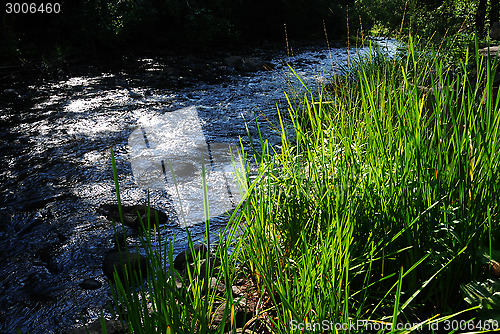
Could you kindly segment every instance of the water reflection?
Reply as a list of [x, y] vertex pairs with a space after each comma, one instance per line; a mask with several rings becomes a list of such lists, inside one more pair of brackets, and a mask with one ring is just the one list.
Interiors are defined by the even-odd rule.
[[192, 106], [161, 115], [154, 115], [142, 117], [138, 120], [139, 125], [128, 138], [128, 143], [130, 147], [130, 161], [135, 182], [141, 187], [147, 189], [166, 190], [171, 197], [180, 222], [184, 227], [205, 221], [204, 186], [207, 200], [209, 217], [216, 217], [235, 208], [244, 196], [239, 190], [244, 186], [237, 183], [236, 172], [241, 172], [240, 154], [237, 146], [233, 144], [212, 142], [207, 144], [202, 127], [202, 121], [199, 117], [196, 107]]

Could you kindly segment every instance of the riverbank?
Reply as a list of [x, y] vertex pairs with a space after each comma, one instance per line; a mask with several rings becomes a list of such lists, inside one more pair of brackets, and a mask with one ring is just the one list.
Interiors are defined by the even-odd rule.
[[183, 76], [193, 75], [202, 80], [217, 77], [217, 71], [210, 73], [210, 69], [217, 69], [224, 65], [223, 59], [231, 55], [246, 57], [261, 57], [269, 59], [285, 50], [290, 55], [304, 50], [322, 48], [328, 45], [333, 48], [340, 48], [348, 46], [346, 41], [327, 41], [323, 39], [297, 40], [257, 43], [253, 45], [228, 46], [215, 48], [194, 45], [190, 47], [173, 46], [168, 48], [129, 50], [125, 52], [99, 52], [92, 54], [55, 54], [51, 56], [46, 56], [41, 59], [34, 57], [30, 59], [25, 59], [17, 65], [4, 66], [0, 67], [0, 86], [2, 90], [21, 85], [29, 82], [33, 83], [45, 80], [59, 80], [73, 76], [94, 76], [106, 72], [133, 71], [140, 72], [144, 65], [140, 63], [140, 59], [154, 59], [159, 62], [169, 64]]
[[[285, 91], [300, 84], [286, 64], [293, 63], [305, 80], [313, 85], [321, 84], [326, 69], [335, 64], [344, 64], [349, 52], [343, 48], [326, 48], [325, 44], [288, 54], [284, 48], [272, 53], [232, 54], [239, 57], [259, 58], [274, 65], [273, 71], [244, 72], [224, 65], [225, 54], [216, 60], [215, 71], [223, 72], [220, 77], [212, 76], [212, 61], [200, 60], [146, 58], [130, 60], [129, 68], [83, 70], [67, 77], [33, 81], [18, 80], [18, 86], [8, 86], [1, 92], [0, 123], [1, 208], [0, 251], [3, 265], [0, 269], [0, 280], [2, 288], [1, 303], [6, 306], [0, 311], [1, 332], [17, 328], [32, 333], [56, 333], [96, 318], [111, 300], [102, 267], [103, 257], [115, 247], [113, 223], [100, 209], [102, 205], [116, 203], [110, 160], [109, 148], [114, 147], [124, 206], [144, 204], [147, 192], [136, 183], [130, 161], [129, 137], [142, 126], [147, 130], [153, 120], [160, 120], [164, 124], [171, 124], [175, 111], [191, 107], [196, 109], [204, 140], [210, 143], [220, 142], [239, 144], [240, 136], [249, 150], [248, 131], [257, 143], [260, 135], [254, 119], [260, 120], [261, 135], [274, 145], [279, 143], [280, 137], [275, 130], [279, 123], [275, 105], [286, 107]], [[152, 206], [172, 218], [162, 230], [164, 240], [171, 240], [175, 234], [174, 256], [180, 253], [187, 244], [185, 229], [179, 226], [170, 194], [165, 188], [150, 192]], [[205, 232], [205, 226], [193, 225], [189, 230], [195, 242], [201, 241]], [[97, 280], [102, 286], [94, 290], [83, 288], [88, 279]], [[129, 241], [139, 245], [136, 232], [126, 225]], [[226, 225], [227, 220], [213, 222], [214, 235]], [[208, 67], [207, 81], [197, 76], [196, 71]]]
[[[307, 93], [300, 104], [291, 103], [281, 117], [291, 117], [296, 136], [289, 137], [286, 126], [281, 128], [280, 151], [275, 151], [265, 140], [260, 143], [262, 154], [257, 157], [258, 177], [249, 181], [249, 192], [240, 214], [233, 217], [235, 225], [244, 222], [244, 236], [225, 239], [214, 251], [222, 265], [211, 265], [207, 251], [204, 272], [201, 265], [194, 265], [189, 282], [176, 294], [168, 273], [160, 279], [149, 277], [148, 290], [134, 291], [132, 299], [123, 289], [121, 305], [129, 301], [127, 312], [122, 314], [130, 329], [140, 332], [242, 332], [243, 327], [259, 333], [288, 333], [292, 330], [319, 331], [341, 330], [347, 323], [354, 333], [384, 328], [389, 332], [471, 330], [498, 330], [498, 304], [492, 295], [496, 291], [499, 229], [497, 223], [500, 204], [497, 197], [499, 168], [498, 105], [489, 64], [478, 58], [475, 78], [464, 66], [462, 71], [446, 73], [438, 58], [415, 58], [411, 47], [402, 58], [388, 59], [379, 54], [351, 69], [351, 81], [340, 78], [321, 94]], [[235, 293], [243, 281], [245, 297]], [[213, 321], [218, 311], [223, 313], [222, 322]], [[240, 313], [241, 302], [252, 310]], [[432, 94], [420, 87], [436, 87]], [[145, 308], [140, 296], [151, 301]], [[227, 288], [222, 294], [219, 284]]]

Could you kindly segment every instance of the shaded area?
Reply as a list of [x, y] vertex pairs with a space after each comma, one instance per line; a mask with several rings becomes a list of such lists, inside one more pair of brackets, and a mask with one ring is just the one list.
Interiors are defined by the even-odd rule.
[[347, 6], [355, 1], [349, 0], [332, 1], [324, 0], [273, 0], [243, 1], [221, 0], [217, 1], [141, 0], [132, 0], [94, 1], [79, 0], [60, 2], [60, 12], [56, 13], [57, 6], [29, 8], [18, 7], [10, 10], [31, 10], [29, 14], [1, 12], [0, 21], [2, 28], [0, 35], [0, 64], [21, 64], [22, 60], [44, 55], [44, 59], [50, 62], [58, 62], [67, 58], [73, 59], [81, 57], [100, 58], [131, 52], [143, 54], [144, 50], [168, 50], [173, 48], [184, 47], [197, 50], [205, 48], [232, 47], [249, 43], [260, 43], [264, 41], [285, 40], [285, 24], [292, 39], [324, 36], [323, 29], [328, 27], [330, 38], [337, 38], [345, 35], [347, 24]]

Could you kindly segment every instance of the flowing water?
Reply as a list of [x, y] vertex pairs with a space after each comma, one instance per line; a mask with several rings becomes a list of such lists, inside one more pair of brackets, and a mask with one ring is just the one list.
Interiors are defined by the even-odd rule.
[[[110, 156], [110, 147], [115, 151], [122, 203], [126, 205], [144, 204], [149, 189], [151, 206], [170, 215], [164, 233], [166, 240], [176, 236], [175, 253], [186, 247], [185, 227], [189, 229], [196, 240], [202, 240], [204, 235], [202, 192], [196, 189], [201, 183], [201, 165], [206, 169], [209, 193], [217, 194], [210, 199], [210, 213], [213, 218], [212, 228], [215, 232], [225, 224], [222, 213], [232, 208], [244, 195], [244, 190], [237, 187], [232, 170], [242, 164], [232, 160], [230, 152], [236, 153], [241, 137], [244, 147], [248, 149], [248, 132], [256, 140], [258, 135], [255, 119], [260, 123], [264, 138], [274, 145], [279, 144], [279, 135], [272, 129], [278, 127], [277, 106], [286, 111], [285, 92], [305, 92], [287, 64], [288, 62], [309, 87], [314, 90], [327, 80], [333, 68], [346, 65], [349, 52], [346, 48], [329, 48], [315, 46], [296, 51], [293, 56], [277, 52], [260, 54], [274, 65], [273, 71], [241, 72], [227, 68], [221, 60], [181, 60], [172, 57], [139, 59], [127, 70], [107, 71], [98, 75], [73, 76], [68, 79], [17, 87], [15, 92], [6, 89], [0, 97], [0, 316], [0, 332], [60, 333], [96, 318], [110, 301], [110, 292], [102, 271], [102, 258], [114, 245], [113, 223], [98, 210], [101, 204], [117, 203]], [[83, 290], [79, 284], [84, 278], [92, 278], [103, 283], [101, 289]]]

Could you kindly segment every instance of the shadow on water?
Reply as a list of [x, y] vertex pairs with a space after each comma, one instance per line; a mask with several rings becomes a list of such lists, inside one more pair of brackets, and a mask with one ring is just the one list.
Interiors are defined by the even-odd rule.
[[[279, 143], [279, 135], [272, 129], [278, 124], [276, 106], [287, 110], [283, 92], [300, 86], [286, 64], [289, 60], [299, 75], [312, 87], [320, 86], [334, 64], [345, 64], [348, 50], [313, 47], [297, 52], [293, 58], [279, 53], [262, 54], [275, 68], [271, 71], [248, 72], [243, 68], [235, 68], [221, 60], [183, 59], [172, 57], [165, 59], [138, 59], [132, 70], [76, 77], [3, 91], [0, 100], [0, 303], [0, 332], [60, 333], [96, 318], [110, 301], [110, 294], [102, 270], [102, 258], [114, 245], [113, 223], [97, 209], [102, 205], [116, 202], [109, 150], [112, 146], [115, 150], [122, 200], [125, 205], [143, 204], [146, 198], [147, 190], [134, 170], [133, 155], [155, 147], [156, 163], [163, 161], [162, 170], [166, 178], [166, 161], [174, 155], [174, 163], [187, 157], [187, 142], [178, 141], [174, 146], [158, 148], [171, 142], [168, 137], [154, 139], [155, 135], [176, 130], [176, 122], [155, 129], [147, 120], [161, 119], [167, 122], [177, 110], [195, 110], [203, 140], [213, 155], [219, 143], [239, 145], [240, 136], [246, 146], [247, 128], [257, 139], [256, 118], [263, 126], [263, 135], [274, 145]], [[176, 236], [175, 253], [180, 252], [186, 245], [185, 231], [176, 214], [179, 210], [172, 195], [171, 182], [158, 187], [150, 186], [150, 199], [153, 207], [170, 215], [164, 230], [166, 241]], [[203, 240], [204, 225], [197, 221], [201, 208], [193, 205], [194, 217], [188, 228], [195, 240]], [[130, 143], [130, 137], [150, 125], [148, 141], [140, 151]], [[215, 186], [220, 183], [217, 178], [227, 172], [227, 165], [214, 168], [213, 161], [220, 159], [209, 155], [205, 163], [218, 172], [213, 174]], [[85, 278], [92, 278], [104, 284], [96, 290], [85, 290], [79, 285]], [[219, 216], [214, 219], [212, 226], [214, 233], [227, 223]], [[137, 241], [131, 228], [124, 227], [132, 243]], [[193, 190], [186, 181], [183, 196]], [[181, 174], [188, 174], [189, 168], [184, 166]], [[193, 173], [200, 167], [193, 162]]]

